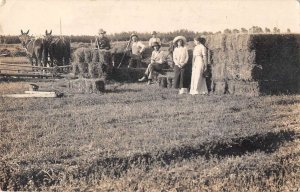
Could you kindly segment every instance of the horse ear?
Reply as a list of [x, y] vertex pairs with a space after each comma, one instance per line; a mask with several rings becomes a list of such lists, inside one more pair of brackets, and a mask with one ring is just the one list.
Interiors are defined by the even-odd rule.
[[29, 33], [29, 29], [26, 34], [28, 35]]
[[49, 34], [51, 35], [52, 33], [52, 29]]
[[46, 29], [45, 33], [47, 36], [48, 33]]
[[21, 34], [23, 35], [23, 30], [21, 30]]

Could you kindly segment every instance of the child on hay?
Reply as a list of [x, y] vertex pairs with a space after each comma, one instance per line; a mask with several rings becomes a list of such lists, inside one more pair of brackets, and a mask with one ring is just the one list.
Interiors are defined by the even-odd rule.
[[175, 74], [174, 79], [174, 88], [180, 88], [179, 93], [180, 94], [184, 94], [188, 93], [189, 81], [189, 77], [187, 77], [187, 70], [186, 68], [189, 56], [188, 55], [188, 51], [186, 46], [185, 45], [187, 41], [185, 37], [181, 36], [177, 36], [173, 41], [175, 48], [173, 54], [173, 60], [175, 64], [174, 69]]
[[207, 64], [207, 50], [205, 46], [204, 45], [205, 39], [202, 37], [196, 37], [194, 40], [195, 45], [196, 45], [193, 51], [192, 69], [192, 73], [190, 90], [190, 94], [194, 95], [199, 94], [208, 94], [208, 91], [206, 83], [206, 79], [204, 75], [205, 70], [206, 72]]
[[157, 37], [157, 33], [158, 32], [154, 31], [152, 33], [152, 38], [150, 38], [149, 43], [149, 47], [152, 47], [153, 45], [153, 43], [157, 42], [161, 47], [161, 43], [160, 38]]
[[141, 67], [141, 64], [142, 54], [145, 48], [145, 45], [140, 41], [139, 40], [137, 35], [136, 34], [132, 34], [130, 38], [131, 38], [131, 57], [129, 63], [128, 68], [130, 68], [134, 66], [139, 67]]
[[148, 84], [151, 84], [152, 82], [153, 75], [153, 71], [157, 71], [158, 72], [167, 67], [166, 60], [165, 56], [164, 55], [163, 51], [160, 50], [161, 45], [157, 42], [155, 42], [152, 44], [152, 48], [154, 49], [151, 56], [151, 61], [147, 68], [143, 77], [138, 80], [140, 82], [146, 81], [148, 78]]

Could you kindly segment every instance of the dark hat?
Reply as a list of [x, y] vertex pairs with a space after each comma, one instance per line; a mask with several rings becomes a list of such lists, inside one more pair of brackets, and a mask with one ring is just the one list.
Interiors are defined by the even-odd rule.
[[151, 46], [152, 46], [153, 49], [156, 45], [157, 46], [160, 48], [161, 47], [159, 43], [157, 42], [153, 42]]
[[102, 30], [104, 29], [99, 29], [98, 34], [106, 34], [106, 31]]
[[29, 90], [32, 91], [37, 91], [39, 87], [38, 85], [34, 84], [30, 84]]
[[205, 44], [206, 40], [205, 41], [205, 36], [203, 35], [199, 36], [198, 36], [194, 38], [194, 39], [198, 41], [202, 44]]
[[152, 35], [156, 35], [157, 33], [158, 32], [154, 31], [153, 30]]

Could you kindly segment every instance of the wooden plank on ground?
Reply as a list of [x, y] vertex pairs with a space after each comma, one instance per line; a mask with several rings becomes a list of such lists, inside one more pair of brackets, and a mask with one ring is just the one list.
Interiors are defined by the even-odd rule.
[[[0, 73], [0, 76], [9, 77], [28, 77], [43, 78], [52, 78], [53, 76], [53, 75], [41, 74], [29, 74], [15, 73], [17, 74], [9, 73]], [[57, 78], [59, 78], [61, 77], [57, 75], [53, 77]]]
[[52, 94], [56, 94], [56, 92], [52, 91], [26, 91], [23, 93], [30, 94], [35, 94], [37, 93], [46, 94], [44, 95], [49, 94], [51, 95]]
[[25, 93], [26, 94], [10, 94], [2, 95], [2, 97], [18, 98], [42, 98], [40, 97], [44, 98], [42, 97], [49, 98], [53, 98], [57, 97], [57, 94], [54, 92], [48, 93], [50, 92], [44, 92], [46, 93], [40, 92], [36, 92], [38, 93], [33, 93], [29, 94]]
[[32, 68], [32, 65], [28, 64], [16, 64], [4, 63], [0, 63], [0, 66], [11, 67], [19, 67], [23, 68], [21, 67], [25, 68], [23, 67], [28, 68]]

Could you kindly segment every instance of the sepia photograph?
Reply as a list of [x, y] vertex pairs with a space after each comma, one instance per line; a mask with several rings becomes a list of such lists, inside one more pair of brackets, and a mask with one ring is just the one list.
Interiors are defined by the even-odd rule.
[[122, 192], [126, 191], [147, 192], [300, 192], [300, 0], [60, 0], [0, 0], [0, 191], [99, 191]]

